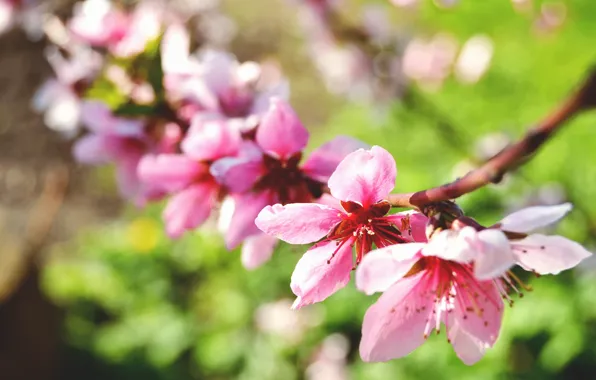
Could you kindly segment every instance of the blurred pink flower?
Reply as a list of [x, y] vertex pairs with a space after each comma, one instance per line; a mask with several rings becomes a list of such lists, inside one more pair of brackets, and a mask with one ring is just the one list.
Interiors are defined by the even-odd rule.
[[304, 244], [316, 241], [326, 236], [324, 240], [308, 250], [298, 263], [292, 277], [291, 287], [297, 297], [293, 307], [297, 308], [323, 300], [347, 284], [354, 265], [351, 247], [356, 246], [356, 266], [374, 245], [383, 247], [397, 243], [413, 241], [414, 236], [425, 240], [424, 230], [427, 219], [419, 214], [406, 213], [387, 215], [391, 207], [384, 199], [394, 187], [397, 172], [394, 159], [387, 151], [377, 146], [369, 150], [360, 149], [346, 156], [331, 176], [328, 183], [331, 194], [336, 201], [336, 207], [321, 204], [301, 203], [283, 206], [278, 204], [264, 208], [257, 217], [255, 224], [264, 232], [293, 244]]
[[269, 110], [263, 117], [256, 131], [255, 141], [244, 141], [238, 157], [224, 158], [215, 162], [211, 169], [212, 174], [233, 194], [237, 205], [243, 205], [236, 208], [230, 222], [229, 230], [226, 236], [226, 244], [230, 250], [248, 237], [261, 233], [253, 222], [263, 207], [277, 203], [310, 202], [322, 195], [324, 184], [338, 164], [347, 154], [364, 145], [353, 139], [341, 136], [315, 150], [310, 157], [303, 165], [299, 165], [302, 157], [302, 151], [307, 145], [309, 134], [289, 105], [280, 99], [273, 99]]
[[194, 229], [201, 225], [209, 216], [220, 197], [222, 189], [209, 172], [210, 163], [225, 156], [236, 154], [240, 141], [240, 135], [238, 131], [231, 128], [223, 121], [205, 121], [195, 118], [187, 135], [181, 145], [183, 153], [179, 154], [172, 153], [149, 155], [144, 156], [139, 164], [138, 174], [142, 182], [161, 189], [165, 192], [173, 195], [166, 207], [163, 214], [168, 234], [173, 238], [179, 238], [185, 231]]
[[114, 43], [109, 46], [110, 51], [115, 55], [119, 57], [130, 57], [143, 52], [149, 42], [157, 39], [162, 31], [163, 26], [162, 23], [167, 14], [166, 4], [158, 1], [147, 0], [139, 3], [126, 21], [127, 25], [125, 33], [121, 30], [115, 30], [117, 36], [121, 37], [114, 40]]
[[162, 44], [162, 61], [164, 69], [167, 94], [171, 102], [180, 104], [183, 111], [182, 117], [194, 116], [200, 113], [203, 117], [216, 118], [237, 118], [246, 119], [247, 127], [256, 125], [257, 119], [251, 123], [250, 118], [260, 116], [267, 110], [271, 97], [277, 97], [286, 100], [289, 96], [288, 82], [282, 77], [277, 68], [271, 65], [260, 65], [254, 62], [247, 62], [239, 64], [233, 56], [227, 53], [205, 49], [197, 55], [189, 55], [189, 37], [185, 30], [177, 26], [173, 26], [168, 29]]
[[142, 157], [149, 152], [172, 152], [176, 143], [180, 138], [180, 131], [178, 126], [174, 124], [168, 124], [158, 136], [152, 136], [147, 132], [145, 122], [141, 120], [126, 119], [114, 116], [105, 104], [98, 101], [86, 101], [82, 103], [81, 121], [91, 132], [78, 140], [73, 147], [73, 154], [79, 162], [91, 164], [103, 164], [113, 162], [116, 166], [117, 180], [119, 189], [123, 196], [142, 204], [147, 200], [162, 196], [164, 191], [159, 187], [151, 186], [141, 183], [137, 174], [137, 167]]
[[68, 59], [64, 57], [57, 47], [47, 49], [47, 58], [55, 73], [57, 78], [47, 80], [37, 91], [32, 100], [32, 107], [39, 112], [44, 112], [44, 121], [47, 127], [68, 135], [74, 135], [80, 122], [81, 114], [81, 93], [98, 73], [102, 63], [101, 56], [92, 50], [79, 46], [70, 46]]
[[84, 42], [94, 46], [110, 47], [115, 45], [123, 39], [129, 31], [129, 26], [132, 20], [126, 13], [114, 6], [112, 2], [108, 0], [85, 0], [85, 1], [75, 4], [73, 17], [69, 21], [68, 26], [74, 37]]
[[15, 2], [11, 0], [0, 0], [0, 34], [2, 34], [9, 30], [15, 23], [16, 9]]

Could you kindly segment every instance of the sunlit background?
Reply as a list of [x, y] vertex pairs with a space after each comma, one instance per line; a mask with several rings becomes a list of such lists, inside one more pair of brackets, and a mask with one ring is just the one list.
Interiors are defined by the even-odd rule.
[[[363, 363], [358, 354], [362, 316], [375, 299], [357, 292], [352, 284], [320, 304], [291, 312], [290, 274], [306, 247], [280, 245], [271, 261], [253, 272], [243, 268], [237, 251], [227, 252], [214, 222], [174, 242], [164, 235], [159, 204], [140, 209], [118, 198], [110, 167], [82, 167], [71, 159], [69, 138], [45, 127], [43, 117], [32, 109], [32, 97], [52, 72], [44, 56], [44, 42], [35, 38], [36, 17], [24, 27], [8, 29], [0, 38], [0, 379], [103, 379], [183, 380], [188, 379], [309, 379], [314, 380], [375, 379], [589, 379], [596, 371], [596, 265], [592, 259], [557, 277], [527, 278], [534, 289], [507, 310], [499, 341], [475, 367], [460, 363], [443, 335], [433, 336], [418, 350], [404, 359], [378, 364]], [[299, 11], [298, 0], [222, 0], [222, 18], [209, 17], [206, 28], [242, 60], [278, 62], [292, 85], [291, 102], [312, 134], [309, 150], [341, 132], [384, 147], [393, 154], [398, 166], [397, 191], [413, 191], [453, 180], [495, 153], [552, 110], [583, 78], [596, 61], [596, 3], [592, 0], [462, 0], [458, 1], [404, 0], [383, 1], [343, 0], [342, 16], [356, 24], [363, 18], [392, 37], [401, 61], [389, 70], [382, 47], [373, 60], [372, 80], [352, 66], [348, 46], [329, 48], [308, 32], [308, 17]], [[529, 163], [501, 183], [463, 197], [458, 204], [469, 214], [490, 225], [507, 212], [529, 205], [573, 202], [576, 208], [555, 230], [594, 249], [596, 238], [596, 114], [587, 114], [572, 121]], [[61, 15], [70, 13], [71, 1], [47, 1], [38, 5]], [[206, 0], [186, 0], [187, 4], [198, 6]], [[378, 84], [392, 78], [390, 87]]]

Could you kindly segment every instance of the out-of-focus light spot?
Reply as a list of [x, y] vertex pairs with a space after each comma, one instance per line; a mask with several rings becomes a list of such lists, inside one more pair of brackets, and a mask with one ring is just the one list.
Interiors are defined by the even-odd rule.
[[431, 89], [438, 88], [450, 73], [457, 51], [457, 42], [452, 36], [445, 34], [437, 34], [431, 40], [419, 39], [415, 39], [409, 43], [404, 53], [402, 68], [404, 74], [410, 78]]
[[452, 7], [458, 4], [459, 0], [434, 0], [435, 5], [442, 8], [447, 8]]
[[498, 132], [494, 132], [486, 135], [477, 140], [475, 147], [475, 153], [476, 157], [483, 161], [488, 159], [494, 156], [511, 143], [511, 139], [506, 134]]
[[127, 227], [127, 238], [135, 251], [145, 253], [150, 251], [156, 247], [159, 239], [160, 231], [160, 227], [157, 222], [149, 218], [137, 218]]
[[533, 7], [532, 0], [511, 0], [512, 5], [515, 11], [519, 13], [527, 13], [531, 12]]
[[535, 22], [535, 27], [538, 32], [550, 32], [562, 26], [566, 18], [567, 14], [567, 7], [565, 3], [558, 1], [556, 2], [550, 2], [542, 4], [540, 14]]
[[395, 6], [404, 7], [409, 7], [417, 4], [418, 2], [418, 0], [391, 0], [391, 3], [395, 5]]
[[346, 380], [350, 378], [347, 368], [346, 358], [349, 352], [350, 345], [349, 341], [345, 336], [338, 334], [333, 334], [326, 338], [321, 345], [313, 363], [309, 365], [306, 371], [306, 378], [309, 380]]
[[490, 66], [494, 50], [492, 40], [488, 37], [483, 35], [479, 35], [471, 38], [463, 45], [455, 66], [455, 72], [456, 78], [462, 82], [471, 84], [477, 82], [486, 72]]
[[321, 323], [322, 316], [317, 312], [317, 309], [313, 308], [297, 311], [291, 310], [292, 301], [288, 299], [283, 299], [278, 301], [261, 305], [255, 312], [255, 322], [258, 329], [263, 332], [279, 336], [289, 343], [292, 344], [298, 343], [308, 329]]

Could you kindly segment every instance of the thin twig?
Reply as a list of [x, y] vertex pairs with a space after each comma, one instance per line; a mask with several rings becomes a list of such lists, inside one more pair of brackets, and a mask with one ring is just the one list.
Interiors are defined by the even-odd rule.
[[521, 140], [507, 147], [486, 162], [480, 167], [470, 172], [463, 177], [453, 182], [437, 187], [412, 193], [398, 194], [391, 194], [387, 200], [395, 207], [418, 207], [426, 204], [454, 199], [480, 188], [490, 183], [499, 183], [506, 172], [516, 168], [524, 163], [557, 131], [569, 120], [583, 111], [596, 107], [596, 70], [592, 70], [590, 74], [581, 87], [573, 94], [558, 108], [535, 127], [529, 130]]

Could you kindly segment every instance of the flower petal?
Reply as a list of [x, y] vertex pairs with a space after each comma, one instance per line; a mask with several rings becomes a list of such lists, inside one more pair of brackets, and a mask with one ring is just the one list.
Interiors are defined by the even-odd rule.
[[297, 297], [292, 307], [293, 309], [297, 309], [307, 305], [322, 301], [330, 296], [343, 287], [349, 282], [353, 264], [351, 241], [346, 241], [342, 244], [338, 246], [336, 241], [326, 241], [315, 245], [304, 254], [297, 264], [291, 279], [291, 286], [292, 290]]
[[[435, 256], [445, 260], [463, 263], [468, 263], [475, 259], [477, 250], [482, 249], [478, 241], [477, 232], [473, 227], [466, 227], [460, 230], [443, 230], [434, 234], [422, 252], [426, 256]], [[474, 247], [472, 244], [476, 244]]]
[[256, 141], [261, 148], [267, 153], [278, 158], [288, 158], [294, 154], [303, 150], [307, 145], [309, 134], [289, 104], [282, 100], [277, 98], [272, 98], [270, 104], [270, 108], [263, 117], [257, 129], [256, 137]]
[[336, 170], [331, 176], [328, 183], [331, 193], [334, 197], [344, 201], [350, 201], [357, 202], [366, 207], [379, 201], [385, 198], [395, 186], [397, 171], [394, 159], [385, 149], [374, 145], [370, 150], [366, 150], [360, 149], [348, 155], [338, 166]]
[[488, 347], [484, 342], [470, 334], [463, 329], [458, 321], [454, 319], [454, 321], [449, 323], [449, 332], [448, 332], [452, 346], [458, 357], [465, 365], [472, 365], [479, 361], [484, 355]]
[[424, 245], [421, 243], [412, 243], [408, 244], [398, 244], [375, 250], [366, 254], [356, 271], [356, 287], [368, 295], [378, 292], [386, 291], [389, 287], [399, 280], [409, 271], [419, 258], [418, 254]]
[[211, 165], [210, 172], [216, 179], [221, 184], [234, 193], [244, 193], [251, 189], [256, 182], [266, 173], [266, 167], [264, 166], [262, 153], [256, 145], [252, 143], [242, 143], [241, 150], [239, 157], [228, 157], [217, 160]]
[[73, 154], [77, 162], [88, 164], [104, 164], [114, 159], [113, 153], [108, 149], [109, 143], [104, 136], [93, 134], [89, 134], [77, 140], [73, 147]]
[[241, 262], [246, 269], [252, 270], [257, 268], [266, 262], [270, 259], [277, 244], [279, 240], [266, 234], [259, 234], [246, 238], [242, 246], [241, 255]]
[[474, 262], [474, 274], [477, 279], [482, 280], [487, 280], [499, 277], [516, 263], [515, 257], [510, 247], [509, 241], [505, 235], [501, 230], [491, 229], [487, 229], [477, 233], [477, 239], [472, 246], [476, 251]]
[[228, 249], [232, 249], [238, 246], [247, 237], [262, 233], [255, 224], [255, 219], [261, 210], [266, 206], [272, 203], [276, 203], [273, 195], [267, 192], [261, 193], [251, 193], [236, 195], [234, 199], [235, 208], [230, 223], [229, 227], [225, 234], [226, 245]]
[[185, 231], [194, 229], [200, 226], [208, 217], [214, 204], [217, 191], [217, 187], [212, 184], [197, 184], [187, 188], [172, 197], [169, 201], [164, 211], [163, 215], [166, 225], [166, 231], [171, 238], [178, 238], [183, 235]]
[[536, 272], [540, 274], [557, 274], [562, 271], [575, 267], [583, 260], [593, 255], [579, 244], [561, 236], [547, 236], [539, 234], [532, 234], [524, 239], [511, 242], [511, 247], [515, 255], [519, 265], [527, 270]]
[[145, 183], [157, 185], [169, 191], [175, 191], [183, 188], [194, 182], [196, 182], [202, 177], [209, 177], [208, 168], [206, 164], [198, 162], [184, 155], [178, 154], [160, 154], [158, 155], [145, 155], [141, 160], [137, 171], [140, 179]]
[[285, 206], [278, 204], [272, 206], [268, 206], [262, 209], [255, 221], [256, 226], [267, 234], [292, 244], [304, 244], [316, 241], [328, 234], [332, 228], [342, 220], [341, 215], [339, 211], [330, 207], [314, 203], [300, 203], [296, 204], [289, 204]]
[[194, 118], [189, 131], [181, 145], [182, 150], [185, 154], [193, 159], [201, 161], [213, 161], [228, 156], [233, 156], [237, 154], [240, 146], [241, 138], [239, 131], [230, 127], [224, 120], [205, 120], [201, 118]]
[[[408, 355], [425, 341], [424, 331], [428, 322], [432, 327], [436, 324], [433, 320], [427, 322], [428, 318], [432, 318], [433, 298], [426, 295], [427, 289], [424, 289], [421, 279], [424, 274], [420, 273], [413, 276], [402, 279], [389, 288], [368, 310], [365, 315], [362, 328], [362, 339], [360, 343], [360, 354], [364, 362], [371, 362], [386, 361]], [[419, 312], [426, 309], [427, 313]]]
[[502, 230], [522, 233], [526, 233], [553, 223], [564, 217], [572, 208], [570, 202], [555, 206], [539, 206], [524, 208], [505, 217], [500, 223], [500, 227]]
[[475, 283], [470, 289], [478, 293], [477, 297], [472, 294], [464, 293], [456, 293], [456, 297], [453, 317], [447, 312], [447, 318], [453, 318], [446, 323], [449, 329], [448, 335], [458, 356], [466, 364], [471, 365], [482, 357], [486, 349], [493, 346], [499, 335], [504, 307], [500, 294], [494, 282], [489, 281]]
[[302, 170], [310, 177], [318, 181], [326, 183], [341, 161], [349, 154], [359, 149], [367, 149], [368, 145], [356, 139], [346, 136], [339, 136], [324, 144], [312, 152], [308, 159], [302, 167]]
[[416, 211], [405, 211], [384, 217], [394, 224], [400, 231], [403, 237], [407, 238], [415, 242], [427, 242], [426, 231], [426, 226], [429, 219], [423, 214]]

